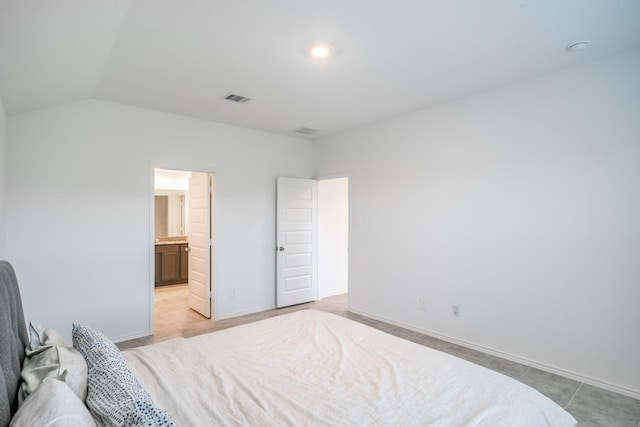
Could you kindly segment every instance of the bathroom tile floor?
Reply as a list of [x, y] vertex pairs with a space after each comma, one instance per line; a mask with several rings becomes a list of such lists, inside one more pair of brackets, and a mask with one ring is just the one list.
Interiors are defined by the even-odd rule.
[[640, 401], [626, 396], [518, 363], [481, 352], [409, 330], [349, 312], [346, 294], [327, 298], [315, 302], [279, 309], [275, 309], [230, 319], [216, 321], [208, 319], [188, 308], [187, 285], [170, 285], [155, 289], [155, 335], [119, 343], [118, 347], [122, 349], [155, 343], [179, 336], [188, 337], [231, 327], [303, 309], [314, 309], [333, 313], [368, 325], [397, 336], [456, 356], [512, 377], [536, 389], [547, 396], [569, 412], [579, 421], [579, 427], [640, 427]]

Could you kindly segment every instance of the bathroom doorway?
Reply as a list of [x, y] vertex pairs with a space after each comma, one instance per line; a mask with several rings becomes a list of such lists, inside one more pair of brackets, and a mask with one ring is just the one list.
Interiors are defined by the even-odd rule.
[[214, 173], [154, 168], [153, 173], [153, 258], [154, 334], [158, 338], [167, 338], [180, 335], [184, 330], [213, 317], [214, 313], [213, 294], [213, 263], [215, 180]]

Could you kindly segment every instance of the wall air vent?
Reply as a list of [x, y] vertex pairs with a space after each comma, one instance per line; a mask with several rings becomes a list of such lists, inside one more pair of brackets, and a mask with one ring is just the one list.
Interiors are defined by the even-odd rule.
[[242, 96], [233, 93], [229, 93], [223, 98], [226, 100], [232, 101], [238, 103], [242, 103], [240, 104], [246, 103], [252, 99]]
[[306, 127], [302, 127], [300, 128], [295, 130], [294, 132], [302, 134], [309, 135], [315, 133], [319, 131], [320, 130]]

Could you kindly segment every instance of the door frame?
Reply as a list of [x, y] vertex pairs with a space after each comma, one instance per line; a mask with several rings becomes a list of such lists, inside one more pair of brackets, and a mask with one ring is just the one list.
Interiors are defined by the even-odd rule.
[[155, 333], [155, 222], [155, 169], [162, 169], [180, 171], [185, 171], [207, 173], [211, 175], [213, 180], [211, 199], [211, 210], [210, 215], [212, 240], [211, 244], [210, 261], [211, 300], [213, 314], [211, 319], [216, 320], [218, 311], [215, 285], [218, 281], [216, 263], [217, 257], [216, 232], [217, 227], [216, 202], [216, 172], [211, 170], [211, 167], [194, 164], [183, 164], [179, 162], [158, 162], [150, 161], [148, 170], [149, 182], [148, 192], [149, 210], [148, 223], [149, 227], [148, 252], [149, 319], [148, 320], [150, 334]]

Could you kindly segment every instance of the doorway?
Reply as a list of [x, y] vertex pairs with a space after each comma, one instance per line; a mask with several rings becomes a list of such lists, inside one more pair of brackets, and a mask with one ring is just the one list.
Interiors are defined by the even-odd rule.
[[348, 293], [349, 259], [349, 181], [347, 177], [318, 180], [318, 299], [336, 295]]
[[346, 295], [348, 291], [349, 267], [349, 177], [329, 178], [321, 180], [277, 177], [276, 216], [276, 307], [280, 308], [337, 295]]
[[153, 310], [152, 330], [154, 334], [169, 337], [188, 327], [192, 324], [212, 317], [214, 313], [213, 291], [214, 193], [214, 173], [153, 168], [152, 227], [153, 278], [152, 282]]

